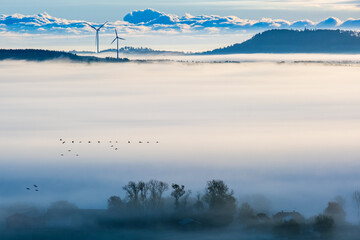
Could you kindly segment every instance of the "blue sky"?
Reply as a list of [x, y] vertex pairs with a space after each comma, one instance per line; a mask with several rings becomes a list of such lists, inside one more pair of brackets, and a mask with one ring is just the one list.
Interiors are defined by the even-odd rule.
[[47, 12], [52, 15], [59, 17], [75, 19], [86, 19], [90, 21], [101, 21], [106, 18], [111, 21], [119, 20], [127, 13], [132, 11], [141, 9], [152, 8], [169, 13], [180, 15], [190, 13], [194, 15], [205, 14], [234, 15], [243, 18], [257, 19], [262, 17], [277, 18], [285, 18], [289, 20], [296, 20], [302, 18], [308, 18], [312, 20], [317, 21], [330, 16], [335, 16], [339, 18], [347, 18], [351, 17], [356, 18], [360, 17], [360, 1], [356, 0], [285, 0], [281, 1], [277, 0], [202, 0], [194, 1], [188, 0], [176, 1], [154, 0], [134, 0], [130, 1], [118, 0], [104, 0], [100, 1], [92, 0], [79, 0], [75, 1], [71, 0], [54, 1], [44, 0], [14, 0], [10, 1], [2, 1], [1, 7], [2, 14], [11, 14], [15, 13], [32, 14]]
[[[159, 49], [192, 51], [205, 50], [221, 47], [246, 40], [254, 34], [268, 29], [281, 28], [301, 29], [308, 28], [322, 28], [360, 30], [360, 0], [284, 0], [202, 0], [194, 1], [188, 0], [176, 1], [154, 0], [134, 0], [130, 1], [118, 0], [104, 0], [100, 1], [90, 0], [64, 0], [60, 1], [40, 0], [18, 0], [6, 1], [2, 0], [0, 14], [0, 46], [11, 48], [37, 47], [64, 50], [89, 50], [94, 48], [93, 30], [83, 23], [86, 21], [101, 25], [105, 21], [110, 21], [100, 34], [104, 49], [109, 47], [107, 43], [112, 41], [114, 29], [115, 28], [128, 40], [125, 45], [149, 47]], [[135, 11], [143, 11], [150, 8], [160, 16], [148, 22], [130, 21], [123, 21], [126, 15]]]

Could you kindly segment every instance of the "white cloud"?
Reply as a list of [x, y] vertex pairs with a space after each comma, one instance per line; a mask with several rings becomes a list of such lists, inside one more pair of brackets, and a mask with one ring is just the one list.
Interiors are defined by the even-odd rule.
[[[289, 21], [282, 19], [275, 19], [265, 18], [257, 20], [242, 19], [236, 16], [201, 15], [195, 16], [188, 14], [182, 16], [178, 16], [161, 12], [151, 9], [134, 11], [126, 15], [123, 21], [117, 21], [107, 24], [102, 31], [109, 33], [116, 27], [120, 33], [151, 33], [174, 34], [181, 33], [185, 34], [194, 33], [210, 33], [214, 34], [219, 32], [226, 33], [260, 31], [270, 29], [288, 28], [297, 29], [309, 28], [350, 29], [356, 30], [360, 29], [360, 19], [349, 19], [343, 22], [335, 17], [331, 17], [319, 22], [313, 22], [309, 19], [294, 21]], [[20, 14], [8, 15], [0, 15], [0, 25], [3, 31], [19, 33], [44, 34], [81, 34], [93, 32], [93, 29], [87, 25], [85, 21], [77, 20], [70, 20], [53, 17], [46, 13], [35, 15], [24, 15]]]

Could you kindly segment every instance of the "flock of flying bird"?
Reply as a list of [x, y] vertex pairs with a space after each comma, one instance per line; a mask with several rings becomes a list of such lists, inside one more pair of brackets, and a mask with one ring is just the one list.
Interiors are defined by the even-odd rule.
[[[96, 40], [95, 38], [96, 44], [96, 52], [99, 53], [99, 31], [100, 31], [102, 27], [104, 27], [107, 22], [106, 22], [99, 27], [96, 27], [88, 23], [85, 23], [96, 31]], [[116, 40], [117, 42], [117, 61], [119, 58], [119, 40], [126, 40], [123, 38], [119, 37], [116, 28], [115, 31], [116, 36], [115, 39], [110, 43], [113, 44]]]
[[[62, 143], [61, 144], [71, 143], [72, 144], [80, 144], [85, 143], [90, 144], [95, 143], [99, 144], [103, 142], [99, 140], [95, 141], [87, 140], [89, 141], [84, 141], [84, 142], [80, 140], [81, 141], [76, 141], [74, 140], [67, 142], [63, 139], [61, 138], [58, 140]], [[108, 142], [110, 146], [110, 148], [114, 149], [116, 151], [118, 150], [117, 143], [118, 145], [119, 141], [114, 141], [110, 140]], [[146, 142], [141, 141], [137, 141], [138, 144], [146, 143], [148, 144], [152, 143], [149, 141], [144, 141]], [[132, 143], [129, 139], [127, 142], [127, 144], [131, 144]], [[61, 158], [62, 157], [66, 155], [63, 153], [60, 154]], [[68, 149], [67, 152], [72, 152], [72, 150], [70, 149]], [[156, 144], [159, 144], [159, 141], [155, 141]], [[75, 154], [76, 157], [79, 157], [79, 154]], [[105, 142], [107, 142], [106, 140]]]
[[[35, 191], [38, 192], [39, 190], [37, 185], [35, 183], [33, 186]], [[26, 190], [31, 191], [29, 190], [33, 190], [29, 187], [26, 187]]]

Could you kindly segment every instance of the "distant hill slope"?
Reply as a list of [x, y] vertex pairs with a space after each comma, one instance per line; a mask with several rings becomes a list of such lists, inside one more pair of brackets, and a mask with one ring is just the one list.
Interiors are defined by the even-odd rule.
[[257, 34], [250, 39], [242, 43], [232, 45], [227, 47], [201, 53], [202, 54], [225, 54], [248, 53], [360, 53], [360, 37], [358, 32], [351, 31], [333, 30], [270, 30]]
[[78, 62], [126, 62], [130, 59], [124, 58], [118, 60], [114, 58], [101, 58], [90, 56], [79, 56], [75, 54], [66, 52], [58, 51], [45, 50], [33, 49], [0, 49], [0, 60], [16, 60], [39, 61], [60, 60], [64, 60]]

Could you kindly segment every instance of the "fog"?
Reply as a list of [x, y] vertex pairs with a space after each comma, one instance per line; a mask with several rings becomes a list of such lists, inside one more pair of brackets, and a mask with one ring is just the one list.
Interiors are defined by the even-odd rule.
[[[358, 145], [360, 141], [360, 69], [358, 65], [339, 66], [316, 64], [280, 64], [271, 62], [233, 63], [212, 64], [208, 63], [169, 63], [77, 64], [61, 62], [38, 63], [5, 61], [0, 63], [0, 206], [21, 202], [28, 202], [44, 206], [55, 200], [67, 200], [85, 208], [105, 208], [110, 195], [123, 195], [122, 186], [130, 180], [147, 180], [155, 178], [171, 183], [175, 182], [183, 184], [195, 194], [203, 191], [207, 180], [222, 179], [233, 189], [238, 199], [249, 199], [253, 196], [265, 196], [272, 211], [287, 210], [298, 210], [307, 217], [322, 212], [329, 201], [340, 195], [346, 199], [345, 207], [349, 221], [356, 221], [355, 209], [351, 200], [351, 193], [359, 188], [360, 151]], [[28, 191], [25, 187], [39, 185], [40, 192]]]

